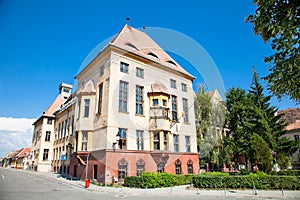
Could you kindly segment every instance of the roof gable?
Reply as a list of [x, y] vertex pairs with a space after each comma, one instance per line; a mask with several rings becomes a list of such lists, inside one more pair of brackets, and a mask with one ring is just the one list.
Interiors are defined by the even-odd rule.
[[173, 70], [178, 71], [193, 78], [190, 74], [186, 71], [177, 63], [155, 42], [145, 33], [134, 28], [126, 24], [118, 34], [113, 38], [109, 44], [120, 48], [124, 50], [135, 54], [155, 62], [160, 64]]

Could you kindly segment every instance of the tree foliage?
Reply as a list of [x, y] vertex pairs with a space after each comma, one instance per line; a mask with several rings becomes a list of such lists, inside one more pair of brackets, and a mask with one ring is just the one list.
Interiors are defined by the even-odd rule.
[[292, 99], [300, 103], [300, 26], [299, 28], [300, 20], [300, 0], [254, 0], [254, 3], [257, 7], [255, 14], [248, 16], [247, 21], [252, 23], [254, 27], [254, 32], [258, 35], [260, 35], [265, 42], [269, 41], [271, 42], [271, 46], [275, 53], [265, 58], [265, 62], [270, 63], [270, 74], [264, 78], [269, 82], [269, 88], [274, 94], [280, 98], [284, 95], [288, 95]]
[[[276, 153], [281, 156], [282, 160], [285, 160], [290, 155], [296, 151], [298, 147], [294, 142], [287, 138], [281, 137], [286, 133], [285, 126], [287, 125], [280, 120], [281, 115], [277, 115], [278, 108], [271, 106], [270, 102], [271, 96], [264, 94], [264, 90], [260, 82], [260, 78], [253, 68], [253, 79], [249, 91], [238, 88], [234, 88], [230, 89], [226, 97], [227, 99], [227, 107], [228, 111], [227, 118], [227, 123], [230, 130], [229, 135], [229, 139], [225, 140], [227, 144], [224, 141], [224, 145], [227, 145], [233, 150], [235, 159], [237, 162], [237, 157], [241, 154], [246, 157], [246, 161], [250, 161], [254, 164], [258, 164], [261, 170], [266, 172], [270, 172], [270, 164]], [[227, 146], [222, 148], [224, 149], [228, 148]]]
[[206, 163], [210, 162], [216, 164], [217, 166], [220, 165], [219, 158], [220, 142], [221, 144], [220, 136], [221, 132], [223, 129], [225, 117], [225, 107], [223, 102], [219, 102], [218, 99], [212, 98], [205, 90], [203, 85], [200, 85], [195, 100], [195, 106], [196, 126], [197, 134], [198, 150], [201, 161]]

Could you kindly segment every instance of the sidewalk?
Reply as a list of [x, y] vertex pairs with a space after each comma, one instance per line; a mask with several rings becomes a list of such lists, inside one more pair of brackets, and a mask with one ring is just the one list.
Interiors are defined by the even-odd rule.
[[256, 190], [257, 195], [254, 195], [255, 191], [251, 190], [202, 190], [193, 188], [189, 188], [189, 185], [182, 186], [178, 186], [166, 188], [146, 189], [129, 188], [125, 187], [118, 188], [114, 187], [105, 187], [97, 186], [91, 183], [89, 188], [85, 188], [85, 181], [80, 181], [68, 180], [60, 176], [60, 174], [50, 173], [34, 172], [30, 172], [44, 177], [59, 181], [63, 183], [72, 185], [81, 189], [93, 192], [98, 192], [111, 193], [117, 196], [127, 195], [131, 195], [135, 196], [140, 195], [172, 196], [170, 195], [179, 196], [219, 196], [228, 197], [232, 196], [237, 197], [250, 197], [265, 198], [263, 199], [270, 198], [295, 199], [300, 199], [300, 191], [278, 190]]

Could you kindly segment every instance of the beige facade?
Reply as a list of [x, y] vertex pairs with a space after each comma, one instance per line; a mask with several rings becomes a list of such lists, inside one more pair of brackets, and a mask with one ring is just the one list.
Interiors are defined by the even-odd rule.
[[[110, 183], [112, 179], [102, 181], [101, 177], [109, 176], [120, 179], [124, 178], [118, 167], [127, 162], [126, 175], [136, 175], [137, 173], [135, 169], [139, 161], [145, 165], [144, 169], [151, 171], [167, 171], [175, 174], [175, 160], [180, 163], [184, 160], [184, 170], [177, 169], [177, 173], [187, 172], [188, 161], [194, 163], [194, 169], [188, 173], [195, 173], [199, 171], [196, 137], [194, 106], [194, 93], [192, 87], [193, 77], [189, 74], [171, 58], [153, 41], [146, 34], [126, 25], [120, 32], [97, 57], [76, 76], [78, 83], [78, 88], [76, 92], [75, 123], [76, 128], [73, 161], [70, 171], [72, 175], [82, 177], [86, 163], [87, 154], [93, 159], [94, 167], [89, 168], [95, 179], [101, 182]], [[114, 155], [113, 162], [107, 157], [110, 153]], [[95, 158], [100, 156], [103, 160]]]
[[53, 154], [54, 135], [55, 117], [54, 113], [58, 110], [63, 103], [67, 100], [71, 92], [72, 86], [67, 84], [62, 83], [59, 87], [59, 94], [53, 102], [43, 114], [33, 123], [34, 127], [33, 135], [32, 140], [32, 146], [30, 156], [30, 166], [32, 170], [37, 171], [43, 172], [47, 172], [51, 171], [51, 166]]
[[[193, 77], [188, 73], [165, 52], [148, 36], [144, 33], [126, 25], [117, 35], [76, 77], [78, 83], [77, 90], [70, 96], [71, 85], [64, 84], [60, 85], [60, 93], [53, 103], [35, 123], [32, 146], [32, 168], [38, 171], [54, 171], [83, 179], [87, 177], [106, 184], [116, 181], [122, 181], [127, 176], [138, 175], [146, 171], [164, 171], [176, 174], [199, 173], [199, 160], [197, 151], [194, 106], [194, 93], [192, 87]], [[45, 141], [47, 131], [51, 133], [49, 141]], [[45, 149], [50, 149], [45, 160]], [[52, 124], [48, 123], [52, 118]]]
[[73, 145], [75, 129], [74, 118], [74, 112], [75, 114], [74, 105], [75, 100], [72, 94], [68, 99], [60, 108], [55, 114], [56, 118], [54, 130], [53, 156], [52, 159], [52, 172], [64, 173], [69, 174], [70, 157], [73, 152]]

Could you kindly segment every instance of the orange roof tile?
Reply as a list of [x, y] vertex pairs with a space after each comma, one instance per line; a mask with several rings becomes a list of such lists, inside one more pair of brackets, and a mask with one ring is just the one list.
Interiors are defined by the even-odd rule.
[[300, 129], [300, 120], [296, 120], [295, 123], [289, 124], [286, 128], [287, 131], [298, 129]]
[[24, 148], [22, 149], [21, 150], [16, 156], [17, 157], [21, 158], [19, 157], [24, 157], [26, 153], [27, 153], [31, 151], [31, 148]]

